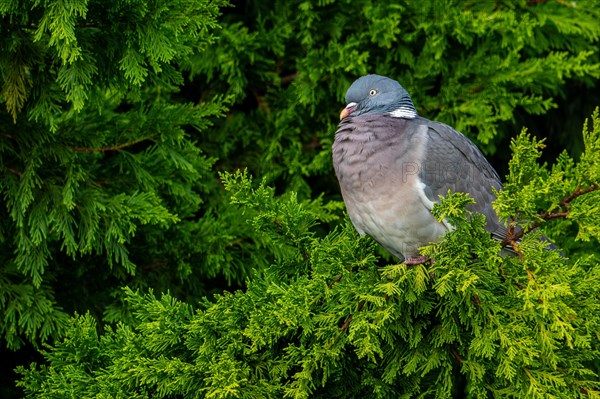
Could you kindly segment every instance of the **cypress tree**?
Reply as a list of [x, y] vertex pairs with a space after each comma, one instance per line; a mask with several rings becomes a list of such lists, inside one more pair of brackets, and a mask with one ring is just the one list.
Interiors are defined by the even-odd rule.
[[[0, 2], [0, 187], [3, 203], [0, 212], [0, 339], [4, 354], [36, 353], [37, 362], [19, 367], [18, 390], [29, 397], [387, 397], [598, 397], [599, 326], [598, 205], [600, 133], [598, 106], [600, 11], [593, 0], [485, 2], [434, 0], [388, 4], [369, 0], [301, 2], [160, 1], [29, 0]], [[442, 242], [423, 249], [435, 259], [431, 265], [405, 268], [367, 238], [359, 238], [347, 222], [331, 166], [330, 148], [345, 90], [357, 76], [376, 72], [397, 79], [409, 90], [421, 115], [451, 124], [477, 142], [507, 175], [505, 190], [498, 193], [497, 210], [507, 223], [517, 220], [527, 232], [516, 245], [518, 257], [498, 257], [499, 245], [484, 234], [482, 217], [463, 210], [470, 198], [451, 192], [434, 211], [457, 226]], [[545, 250], [537, 238], [543, 233], [555, 241], [562, 252]], [[14, 381], [5, 381], [0, 392], [15, 396]], [[525, 125], [531, 133], [516, 134]]]

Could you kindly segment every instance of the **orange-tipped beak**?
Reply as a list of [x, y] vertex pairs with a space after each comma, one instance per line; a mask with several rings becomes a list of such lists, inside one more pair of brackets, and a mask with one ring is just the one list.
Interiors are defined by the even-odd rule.
[[356, 108], [357, 103], [351, 102], [341, 111], [340, 116], [340, 120], [342, 120], [351, 114]]

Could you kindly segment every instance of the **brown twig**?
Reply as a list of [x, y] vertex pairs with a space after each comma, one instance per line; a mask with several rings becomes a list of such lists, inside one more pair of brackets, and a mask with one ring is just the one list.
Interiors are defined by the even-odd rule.
[[[482, 303], [481, 300], [477, 294], [473, 294], [473, 300], [470, 300], [470, 302], [474, 310], [477, 312], [479, 307], [481, 307]], [[479, 306], [475, 306], [475, 302], [477, 305]]]
[[349, 325], [353, 318], [353, 316], [351, 313], [346, 320], [342, 325], [340, 328], [341, 331], [343, 331], [348, 328]]
[[576, 191], [564, 199], [561, 203], [561, 205], [568, 206], [572, 200], [580, 196], [599, 189], [600, 187], [595, 184], [592, 184], [591, 186], [585, 189], [581, 190], [579, 185], [578, 187], [577, 185]]
[[542, 223], [553, 219], [566, 218], [570, 213], [569, 209], [572, 201], [578, 197], [593, 191], [600, 189], [599, 185], [594, 184], [582, 190], [578, 185], [574, 192], [563, 199], [559, 205], [562, 208], [557, 211], [547, 211], [542, 214], [535, 215], [540, 219], [532, 223], [527, 229], [523, 229], [515, 232], [514, 225], [512, 221], [506, 236], [501, 242], [502, 246], [510, 245], [520, 257], [521, 255], [517, 247], [517, 241], [527, 234], [539, 227]]
[[484, 88], [484, 86], [483, 85], [479, 85], [470, 89], [469, 88], [469, 93], [472, 94], [478, 93], [482, 91]]
[[281, 84], [286, 84], [290, 83], [294, 80], [299, 77], [299, 73], [297, 72], [281, 77]]
[[22, 176], [23, 178], [23, 173], [14, 169], [7, 167], [6, 166], [6, 170], [15, 175], [21, 178]]
[[78, 152], [102, 152], [117, 151], [134, 145], [146, 140], [150, 139], [152, 137], [143, 137], [129, 142], [108, 147], [99, 148], [77, 147], [71, 147], [71, 150]]
[[[340, 331], [342, 331], [346, 330], [349, 326], [353, 318], [353, 314], [350, 314], [340, 328]], [[357, 312], [360, 312], [363, 308], [365, 304], [365, 302], [364, 300], [359, 303], [357, 308]]]
[[[39, 25], [31, 23], [32, 24], [16, 24], [8, 22], [6, 25], [8, 28], [15, 29], [15, 28], [22, 29], [30, 29], [35, 30], [39, 29]], [[77, 24], [76, 23], [75, 28], [100, 28], [100, 24], [96, 23], [86, 23], [84, 24]]]
[[462, 363], [462, 358], [456, 351], [453, 347], [450, 347], [450, 351], [458, 361]]
[[330, 289], [338, 282], [342, 279], [343, 275], [341, 274], [337, 276], [331, 283], [331, 284], [328, 285], [329, 290]]
[[156, 261], [142, 266], [142, 269], [149, 271], [157, 270], [162, 268], [167, 265], [167, 263], [163, 261]]

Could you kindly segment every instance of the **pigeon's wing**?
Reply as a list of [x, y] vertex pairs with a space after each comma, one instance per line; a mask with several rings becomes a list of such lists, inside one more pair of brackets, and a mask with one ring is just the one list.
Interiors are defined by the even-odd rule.
[[465, 136], [448, 125], [437, 122], [433, 122], [423, 118], [417, 118], [415, 122], [428, 126], [428, 139], [420, 170], [419, 176], [425, 187], [425, 193], [431, 201], [439, 201], [439, 196], [446, 196], [449, 189], [454, 192], [467, 192], [477, 202], [469, 206], [470, 210], [485, 214], [487, 221], [486, 229], [499, 239], [505, 238], [507, 230], [503, 224], [498, 221], [498, 217], [492, 206], [495, 196], [492, 189], [502, 189], [502, 183], [497, 173], [477, 147]]

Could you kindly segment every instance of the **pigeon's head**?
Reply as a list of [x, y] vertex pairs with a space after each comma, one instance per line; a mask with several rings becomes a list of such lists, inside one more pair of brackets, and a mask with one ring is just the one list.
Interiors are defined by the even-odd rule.
[[358, 79], [351, 85], [346, 94], [345, 99], [348, 104], [340, 114], [340, 119], [344, 119], [350, 115], [355, 116], [363, 114], [384, 113], [395, 117], [414, 118], [416, 115], [416, 110], [408, 92], [396, 81], [380, 75], [371, 74], [363, 76]]

